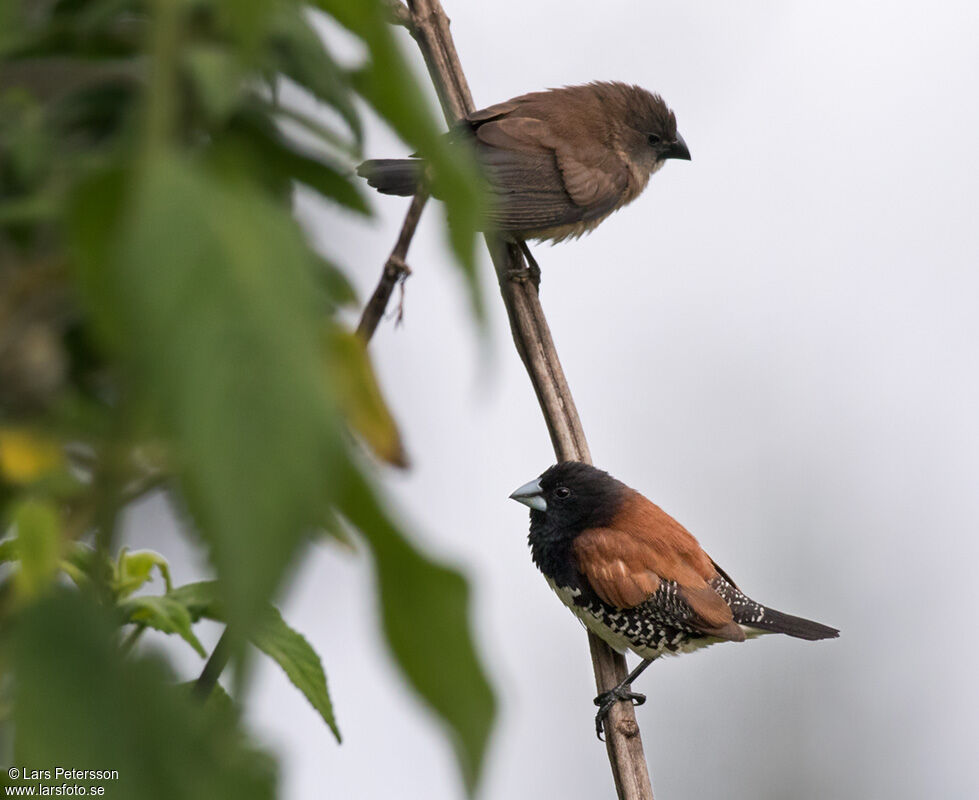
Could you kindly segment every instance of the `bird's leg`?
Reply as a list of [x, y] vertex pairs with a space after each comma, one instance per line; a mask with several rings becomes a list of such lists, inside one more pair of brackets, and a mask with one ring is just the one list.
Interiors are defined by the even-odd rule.
[[540, 268], [524, 239], [519, 239], [519, 245], [520, 249], [526, 260], [528, 272], [530, 273], [530, 278], [535, 288], [539, 291], [540, 285], [541, 273]]
[[595, 720], [597, 737], [602, 740], [603, 724], [608, 714], [615, 703], [619, 701], [630, 701], [635, 705], [642, 705], [646, 700], [645, 694], [631, 692], [631, 685], [652, 662], [652, 659], [644, 659], [624, 680], [611, 689], [600, 694], [594, 698], [594, 704], [599, 707]]

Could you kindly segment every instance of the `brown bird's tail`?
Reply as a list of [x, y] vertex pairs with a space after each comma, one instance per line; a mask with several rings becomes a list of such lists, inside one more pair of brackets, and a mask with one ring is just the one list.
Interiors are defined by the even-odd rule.
[[839, 630], [807, 619], [783, 613], [773, 609], [765, 607], [761, 619], [743, 623], [750, 627], [768, 632], [785, 634], [793, 637], [812, 641], [839, 637]]
[[367, 179], [368, 184], [384, 194], [403, 196], [413, 196], [417, 190], [422, 168], [422, 162], [418, 159], [410, 158], [408, 159], [378, 159], [368, 160], [360, 164], [356, 171], [358, 175]]

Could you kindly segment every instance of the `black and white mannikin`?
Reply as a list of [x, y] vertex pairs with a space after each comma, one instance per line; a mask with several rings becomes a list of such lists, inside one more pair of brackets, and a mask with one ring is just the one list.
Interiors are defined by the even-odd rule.
[[548, 468], [539, 478], [517, 489], [510, 497], [530, 507], [530, 543], [533, 559], [559, 598], [590, 629], [620, 653], [630, 649], [644, 659], [620, 685], [596, 697], [596, 731], [600, 737], [604, 720], [614, 703], [621, 700], [642, 704], [646, 697], [631, 691], [631, 684], [650, 663], [660, 656], [690, 652], [721, 641], [739, 642], [768, 633], [781, 633], [801, 639], [816, 640], [838, 637], [836, 629], [763, 606], [746, 596], [726, 573], [706, 554], [694, 537], [674, 519], [642, 495], [599, 469], [579, 462], [565, 462]]

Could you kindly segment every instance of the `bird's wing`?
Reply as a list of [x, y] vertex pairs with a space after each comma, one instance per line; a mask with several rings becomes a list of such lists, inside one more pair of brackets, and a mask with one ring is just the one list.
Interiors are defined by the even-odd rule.
[[554, 150], [565, 188], [572, 199], [579, 207], [590, 209], [607, 207], [610, 203], [614, 206], [623, 200], [628, 186], [629, 176], [628, 170], [618, 158], [608, 157], [607, 153], [571, 151], [568, 147], [560, 146]]
[[676, 585], [678, 598], [690, 610], [684, 622], [707, 634], [733, 640], [744, 640], [744, 633], [733, 620], [732, 610], [709, 582], [718, 574], [711, 560], [688, 531], [654, 504], [636, 493], [626, 500], [612, 527], [587, 529], [575, 539], [573, 547], [579, 570], [603, 601], [619, 608], [631, 608], [652, 600], [663, 580]]
[[589, 221], [605, 216], [621, 202], [628, 184], [628, 170], [620, 160], [609, 157], [603, 148], [573, 149], [562, 139], [556, 136], [545, 121], [531, 117], [503, 116], [479, 124], [475, 129], [478, 156], [498, 201], [491, 213], [494, 222], [503, 230], [531, 230]]
[[480, 147], [479, 158], [491, 189], [491, 202], [488, 215], [495, 229], [504, 232], [520, 232], [544, 230], [582, 221], [582, 213], [564, 189], [553, 153], [547, 152], [536, 153], [487, 147]]
[[465, 117], [465, 123], [469, 123], [470, 126], [475, 128], [482, 123], [505, 116], [520, 108], [521, 104], [527, 100], [527, 94], [513, 99], [489, 106], [483, 109], [477, 110], [472, 112]]

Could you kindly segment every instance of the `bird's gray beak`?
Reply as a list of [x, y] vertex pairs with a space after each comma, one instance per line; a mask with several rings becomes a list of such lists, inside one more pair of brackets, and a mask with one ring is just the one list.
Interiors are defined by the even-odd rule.
[[546, 512], [547, 506], [539, 480], [538, 478], [520, 487], [510, 494], [510, 498], [531, 508], [542, 512]]
[[675, 141], [671, 144], [666, 152], [662, 157], [664, 160], [667, 159], [691, 160], [691, 156], [687, 145], [682, 136], [678, 133]]

